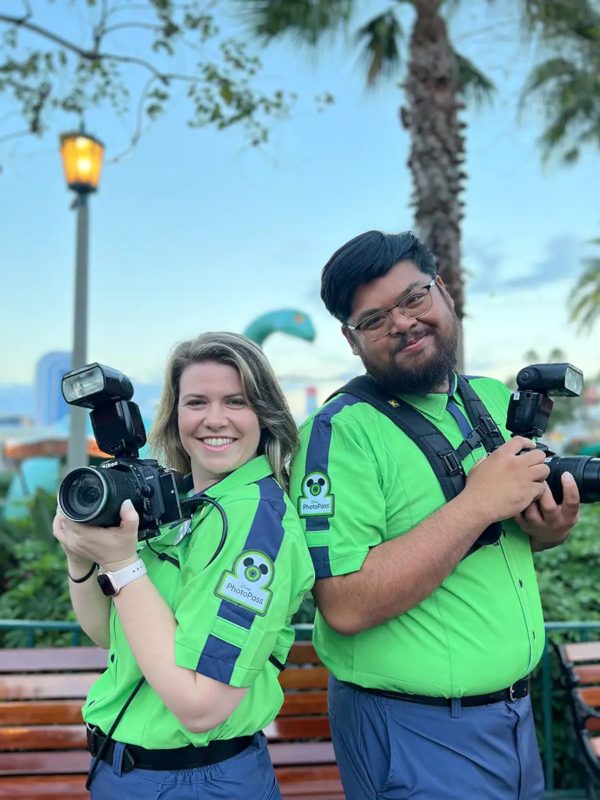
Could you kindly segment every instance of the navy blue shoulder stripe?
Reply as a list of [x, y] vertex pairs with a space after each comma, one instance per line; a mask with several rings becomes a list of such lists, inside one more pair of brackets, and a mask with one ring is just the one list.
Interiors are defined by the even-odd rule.
[[[274, 511], [269, 511], [264, 502], [259, 503], [247, 538], [242, 550], [258, 550], [264, 553], [274, 562], [279, 552], [283, 539], [284, 530], [282, 521], [286, 510], [283, 491], [274, 478], [268, 477], [256, 482], [259, 488], [261, 500], [265, 500]], [[221, 618], [231, 622], [249, 630], [256, 616], [255, 612], [248, 608], [236, 604], [229, 600], [222, 599], [217, 615]]]
[[[332, 418], [346, 407], [362, 402], [358, 397], [344, 393], [337, 396], [320, 411], [314, 418], [306, 455], [305, 474], [315, 471], [327, 473], [332, 430], [331, 425]], [[306, 531], [312, 531], [325, 530], [329, 529], [329, 522], [327, 517], [308, 517], [306, 521]]]

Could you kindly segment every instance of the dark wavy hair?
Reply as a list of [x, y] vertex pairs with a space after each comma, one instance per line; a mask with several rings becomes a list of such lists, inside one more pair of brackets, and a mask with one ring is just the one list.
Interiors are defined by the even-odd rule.
[[358, 287], [387, 274], [394, 265], [401, 261], [410, 261], [423, 272], [432, 276], [437, 275], [437, 260], [424, 243], [413, 233], [387, 234], [373, 230], [357, 236], [340, 247], [327, 262], [322, 271], [321, 282], [321, 297], [328, 311], [344, 324], [351, 314], [354, 294]]

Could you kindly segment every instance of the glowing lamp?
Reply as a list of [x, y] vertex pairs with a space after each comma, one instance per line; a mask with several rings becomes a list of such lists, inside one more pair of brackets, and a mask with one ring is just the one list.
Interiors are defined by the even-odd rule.
[[104, 151], [104, 145], [96, 138], [81, 132], [72, 132], [61, 135], [60, 140], [61, 155], [67, 184], [69, 188], [79, 193], [90, 193], [97, 190], [99, 183]]

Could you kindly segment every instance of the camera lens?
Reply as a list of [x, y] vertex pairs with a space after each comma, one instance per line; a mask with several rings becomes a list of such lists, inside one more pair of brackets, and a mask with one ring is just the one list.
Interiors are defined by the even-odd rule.
[[123, 501], [128, 498], [135, 502], [140, 492], [133, 470], [117, 468], [105, 469], [94, 467], [83, 467], [74, 470], [65, 477], [60, 486], [58, 497], [59, 505], [65, 516], [76, 522], [93, 524], [103, 527], [118, 526], [120, 522], [120, 507]]
[[109, 493], [109, 489], [102, 473], [94, 467], [81, 467], [70, 472], [62, 482], [58, 491], [58, 502], [64, 514], [75, 522], [89, 522], [96, 519], [106, 504]]
[[66, 496], [66, 503], [75, 515], [79, 516], [83, 519], [96, 515], [101, 508], [103, 504], [105, 496], [105, 487], [102, 482], [100, 476], [94, 473], [89, 472], [76, 475], [67, 487]]
[[582, 503], [600, 502], [600, 458], [595, 458], [583, 456], [567, 456], [565, 457], [553, 457], [546, 462], [550, 468], [550, 474], [547, 481], [556, 502], [562, 502], [563, 492], [562, 493], [561, 474], [568, 470], [573, 476], [577, 485]]

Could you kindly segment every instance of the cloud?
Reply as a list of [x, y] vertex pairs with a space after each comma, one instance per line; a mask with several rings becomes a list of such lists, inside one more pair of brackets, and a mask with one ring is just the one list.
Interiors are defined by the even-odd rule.
[[570, 278], [578, 272], [580, 257], [580, 241], [570, 233], [551, 238], [547, 243], [544, 256], [528, 272], [510, 277], [502, 277], [502, 268], [505, 258], [496, 243], [484, 244], [476, 242], [469, 245], [466, 249], [471, 258], [480, 265], [473, 281], [469, 286], [469, 290], [475, 293], [510, 292], [533, 288], [537, 289]]

